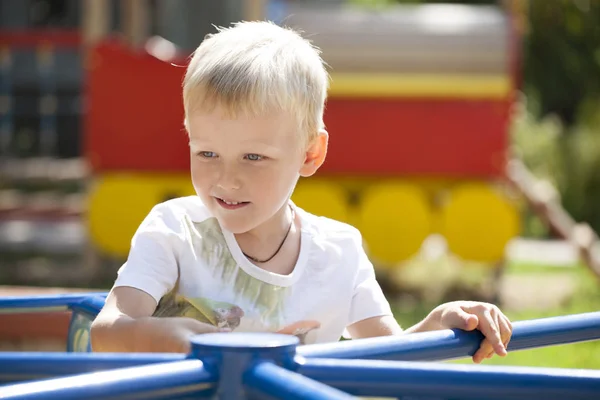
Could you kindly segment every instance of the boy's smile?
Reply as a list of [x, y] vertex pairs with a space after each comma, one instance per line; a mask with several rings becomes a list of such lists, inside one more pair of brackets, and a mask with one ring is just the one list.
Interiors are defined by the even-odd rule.
[[241, 202], [230, 200], [226, 200], [218, 197], [214, 197], [214, 198], [220, 206], [228, 210], [235, 210], [241, 208], [250, 204], [250, 202]]

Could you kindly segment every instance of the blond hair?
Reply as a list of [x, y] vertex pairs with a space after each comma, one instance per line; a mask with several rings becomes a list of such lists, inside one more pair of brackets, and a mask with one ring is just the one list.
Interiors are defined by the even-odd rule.
[[298, 119], [299, 127], [306, 135], [305, 139], [311, 139], [324, 126], [323, 115], [328, 86], [328, 76], [320, 55], [320, 51], [298, 33], [290, 29], [280, 27], [270, 22], [242, 22], [234, 24], [231, 28], [218, 28], [218, 33], [207, 36], [194, 53], [187, 69], [183, 84], [183, 97], [186, 129], [189, 115], [196, 110], [210, 110], [217, 106], [221, 106], [234, 118], [239, 115], [258, 116], [271, 112], [283, 111], [291, 113]]

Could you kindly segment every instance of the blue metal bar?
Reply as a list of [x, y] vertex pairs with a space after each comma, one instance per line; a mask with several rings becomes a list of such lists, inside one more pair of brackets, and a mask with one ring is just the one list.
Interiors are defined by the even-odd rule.
[[191, 341], [191, 352], [189, 356], [204, 360], [219, 376], [223, 377], [215, 393], [216, 398], [225, 400], [245, 398], [243, 380], [245, 372], [252, 368], [255, 361], [286, 363], [291, 366], [294, 362], [293, 358], [299, 339], [295, 336], [270, 333], [211, 333], [194, 336]]
[[361, 396], [383, 396], [387, 397], [414, 396], [431, 396], [453, 399], [503, 399], [520, 400], [543, 399], [547, 400], [560, 399], [579, 400], [600, 398], [600, 371], [594, 370], [559, 369], [524, 367], [498, 367], [475, 365], [458, 365], [437, 363], [397, 361], [321, 359], [303, 359], [299, 357], [298, 373], [327, 385]]
[[311, 379], [268, 362], [260, 362], [253, 366], [244, 376], [244, 384], [254, 392], [270, 398], [277, 398], [289, 400], [347, 399], [352, 399], [353, 396]]
[[[300, 356], [315, 358], [383, 359], [415, 361], [438, 361], [472, 356], [479, 347], [483, 336], [479, 331], [467, 332], [459, 330], [443, 330], [398, 336], [363, 339], [333, 343], [302, 346], [298, 347], [297, 352]], [[600, 339], [600, 312], [587, 313], [517, 322], [513, 323], [513, 334], [507, 350], [511, 351]]]
[[76, 303], [70, 304], [69, 308], [75, 311], [81, 311], [91, 315], [96, 316], [101, 311], [105, 304], [105, 300], [106, 300], [104, 296], [87, 296], [82, 300]]
[[185, 360], [180, 361], [84, 374], [61, 378], [11, 385], [0, 387], [0, 398], [5, 399], [112, 399], [125, 398], [164, 399], [178, 396], [203, 394], [214, 389], [217, 377], [206, 370], [201, 360]]
[[142, 353], [138, 354], [128, 353], [75, 353], [41, 352], [0, 352], [0, 381], [5, 382], [40, 379], [61, 376], [72, 375], [105, 370], [185, 360], [185, 354], [148, 354]]
[[20, 308], [24, 309], [33, 308], [47, 308], [66, 307], [83, 302], [91, 297], [105, 297], [108, 293], [103, 293], [87, 293], [51, 295], [27, 296], [12, 296], [0, 297], [0, 313], [4, 309], [13, 309]]
[[95, 314], [93, 315], [87, 312], [78, 310], [77, 308], [70, 308], [73, 310], [68, 329], [66, 348], [66, 352], [92, 352], [91, 339], [91, 324], [95, 318]]
[[90, 328], [93, 321], [104, 306], [105, 302], [105, 298], [100, 296], [90, 296], [68, 307], [72, 310], [72, 314], [68, 330], [66, 352], [91, 352]]

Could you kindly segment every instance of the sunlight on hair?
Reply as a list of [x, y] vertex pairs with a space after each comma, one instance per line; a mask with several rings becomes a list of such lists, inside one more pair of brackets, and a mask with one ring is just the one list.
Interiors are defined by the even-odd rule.
[[186, 129], [188, 116], [195, 111], [211, 111], [217, 106], [222, 107], [232, 119], [239, 115], [250, 116], [258, 116], [273, 112], [285, 111], [297, 116], [300, 130], [310, 139], [323, 127], [323, 114], [328, 85], [328, 77], [319, 50], [293, 30], [280, 27], [270, 22], [240, 22], [229, 28], [218, 28], [218, 32], [207, 36], [195, 52], [188, 67], [183, 84], [183, 97], [186, 119]]

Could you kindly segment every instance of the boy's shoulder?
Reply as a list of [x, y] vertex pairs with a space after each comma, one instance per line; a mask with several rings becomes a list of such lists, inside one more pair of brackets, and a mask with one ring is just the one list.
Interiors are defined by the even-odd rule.
[[302, 217], [302, 221], [304, 225], [302, 229], [309, 232], [315, 239], [337, 242], [353, 242], [356, 244], [362, 244], [362, 237], [360, 231], [355, 227], [347, 223], [323, 216], [320, 216], [313, 214], [301, 209]]
[[181, 197], [170, 199], [155, 205], [150, 213], [156, 218], [160, 219], [166, 222], [171, 221], [175, 223], [181, 222], [183, 217], [188, 217], [191, 221], [200, 222], [212, 216], [208, 209], [202, 202], [198, 196], [191, 196]]

